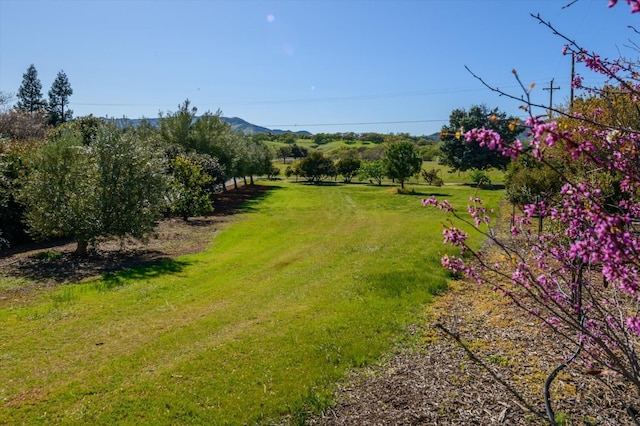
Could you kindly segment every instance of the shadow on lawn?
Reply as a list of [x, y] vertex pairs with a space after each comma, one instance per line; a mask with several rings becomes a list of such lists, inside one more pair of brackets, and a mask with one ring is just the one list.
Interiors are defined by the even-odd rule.
[[[213, 198], [214, 211], [211, 216], [226, 216], [238, 213], [246, 213], [254, 210], [254, 205], [262, 201], [274, 191], [282, 188], [281, 186], [273, 185], [264, 185], [254, 184], [252, 185], [242, 186], [237, 189], [230, 190], [226, 192], [215, 194]], [[189, 222], [196, 226], [198, 224], [192, 218]]]
[[414, 189], [410, 189], [412, 190], [406, 190], [404, 191], [398, 190], [397, 194], [399, 195], [410, 196], [414, 196], [423, 198], [428, 197], [434, 196], [437, 197], [449, 197], [452, 195], [449, 193], [440, 192], [426, 191], [417, 191]]
[[175, 273], [187, 266], [185, 262], [180, 262], [167, 257], [164, 253], [153, 250], [131, 250], [126, 252], [117, 252], [103, 253], [83, 258], [70, 253], [59, 253], [54, 259], [48, 260], [33, 256], [22, 259], [4, 271], [6, 275], [26, 278], [43, 283], [49, 282], [59, 284], [69, 282], [78, 282], [103, 275], [105, 278], [111, 276], [116, 277], [119, 270], [123, 274], [140, 274], [139, 278], [149, 277], [166, 273]]
[[183, 270], [188, 266], [192, 264], [192, 262], [181, 261], [173, 259], [158, 259], [156, 263], [145, 266], [140, 264], [136, 268], [130, 269], [122, 269], [115, 272], [109, 272], [105, 274], [100, 282], [95, 287], [101, 291], [108, 291], [123, 286], [128, 282], [139, 280], [149, 279], [169, 274], [177, 274]]

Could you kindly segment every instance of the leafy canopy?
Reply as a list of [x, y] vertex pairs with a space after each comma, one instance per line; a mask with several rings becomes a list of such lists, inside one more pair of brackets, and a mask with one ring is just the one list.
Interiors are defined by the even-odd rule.
[[466, 171], [471, 169], [484, 170], [492, 168], [504, 170], [509, 162], [509, 158], [475, 141], [469, 142], [465, 140], [464, 133], [472, 129], [483, 128], [497, 132], [505, 141], [513, 142], [519, 134], [523, 132], [524, 128], [517, 117], [508, 117], [497, 109], [490, 110], [484, 105], [477, 105], [471, 107], [468, 111], [464, 109], [456, 109], [450, 115], [450, 123], [442, 128], [441, 135], [442, 144], [441, 149], [440, 163], [449, 166], [452, 171]]

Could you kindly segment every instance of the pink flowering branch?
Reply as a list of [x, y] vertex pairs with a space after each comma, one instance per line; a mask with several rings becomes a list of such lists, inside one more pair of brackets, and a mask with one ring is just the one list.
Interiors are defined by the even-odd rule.
[[[615, 372], [640, 392], [640, 366], [638, 362], [640, 347], [640, 180], [640, 125], [615, 104], [613, 97], [620, 97], [640, 115], [640, 70], [632, 63], [618, 59], [610, 60], [589, 52], [557, 31], [538, 15], [531, 15], [567, 42], [564, 53], [569, 53], [589, 71], [606, 76], [608, 86], [603, 88], [585, 87], [583, 78], [577, 74], [572, 85], [594, 98], [604, 100], [611, 115], [606, 116], [601, 106], [581, 114], [573, 110], [554, 109], [558, 116], [568, 118], [580, 124], [568, 131], [544, 115], [534, 115], [535, 108], [548, 110], [547, 106], [534, 104], [531, 100], [532, 86], [526, 88], [515, 69], [514, 75], [522, 90], [521, 96], [509, 94], [491, 86], [470, 71], [485, 86], [504, 96], [521, 101], [529, 116], [525, 122], [528, 141], [506, 142], [498, 132], [485, 128], [472, 129], [463, 134], [466, 141], [498, 152], [515, 160], [524, 155], [545, 165], [560, 177], [563, 187], [554, 198], [539, 198], [533, 203], [523, 205], [523, 214], [514, 218], [508, 235], [498, 235], [489, 214], [478, 197], [472, 197], [465, 212], [433, 197], [423, 200], [423, 204], [444, 210], [492, 242], [495, 254], [501, 256], [501, 261], [489, 261], [485, 253], [471, 249], [467, 243], [468, 235], [450, 222], [443, 232], [444, 242], [456, 248], [460, 254], [443, 256], [442, 265], [455, 274], [464, 274], [478, 284], [491, 283], [517, 306], [533, 315], [576, 350], [549, 375], [545, 388], [545, 402], [550, 422], [554, 422], [548, 387], [558, 373], [582, 353], [586, 363], [603, 366]], [[550, 222], [547, 232], [532, 233], [531, 224], [534, 217], [543, 217]], [[628, 1], [633, 13], [640, 11], [640, 1]], [[561, 149], [568, 156], [564, 163], [558, 163], [556, 156]], [[580, 173], [567, 173], [564, 167], [577, 167]]]

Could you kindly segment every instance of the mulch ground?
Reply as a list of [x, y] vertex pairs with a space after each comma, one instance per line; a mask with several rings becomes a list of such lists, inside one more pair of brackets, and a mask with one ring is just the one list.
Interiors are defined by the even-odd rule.
[[[543, 419], [542, 385], [549, 372], [574, 351], [560, 344], [547, 329], [509, 303], [489, 288], [459, 281], [427, 308], [424, 324], [413, 325], [411, 331], [421, 337], [419, 345], [398, 348], [389, 358], [377, 365], [353, 372], [335, 391], [335, 405], [320, 415], [311, 416], [306, 423], [310, 425], [535, 425], [548, 423]], [[234, 215], [246, 201], [263, 196], [269, 187], [250, 185], [219, 194], [214, 202], [215, 214], [185, 222], [173, 219], [160, 222], [155, 236], [146, 243], [112, 241], [103, 243], [89, 258], [79, 259], [73, 255], [74, 244], [66, 242], [22, 246], [0, 252], [0, 271], [5, 275], [30, 278], [34, 283], [17, 289], [0, 291], [0, 308], [3, 300], [27, 299], [39, 289], [75, 281], [93, 279], [107, 272], [156, 263], [180, 255], [203, 250], [219, 230], [234, 220]], [[624, 409], [624, 402], [615, 397], [625, 385], [615, 376], [591, 376], [582, 362], [576, 361], [555, 380], [552, 392], [555, 412], [565, 425], [635, 425]], [[627, 402], [639, 402], [640, 395], [629, 388]], [[37, 254], [48, 250], [59, 254], [53, 259]]]
[[[563, 347], [548, 329], [514, 307], [488, 287], [478, 287], [474, 284], [457, 282], [429, 308], [427, 317], [420, 331], [424, 337], [416, 348], [399, 348], [396, 354], [382, 364], [355, 372], [336, 390], [337, 405], [308, 421], [312, 425], [540, 425], [549, 423], [543, 418], [545, 412], [542, 390], [547, 375], [573, 352], [572, 348]], [[587, 374], [588, 368], [578, 360], [571, 365], [554, 382], [552, 389], [553, 408], [559, 420], [563, 420], [565, 425], [635, 425], [624, 409], [623, 401], [617, 400], [612, 389], [625, 386], [617, 377], [595, 377]], [[633, 401], [638, 407], [638, 394], [629, 389], [627, 403]]]

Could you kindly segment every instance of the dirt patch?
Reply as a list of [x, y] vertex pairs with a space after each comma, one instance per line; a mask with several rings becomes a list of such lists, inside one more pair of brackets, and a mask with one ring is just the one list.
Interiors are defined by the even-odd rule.
[[125, 269], [157, 264], [182, 255], [200, 252], [208, 246], [217, 232], [235, 219], [235, 215], [246, 207], [248, 202], [264, 196], [273, 187], [261, 185], [246, 185], [214, 195], [214, 213], [205, 217], [190, 218], [187, 222], [180, 219], [165, 219], [159, 222], [154, 234], [145, 242], [130, 240], [125, 241], [115, 240], [102, 242], [85, 258], [80, 258], [74, 255], [76, 244], [70, 241], [58, 241], [17, 246], [9, 250], [0, 251], [0, 271], [5, 276], [27, 279], [28, 284], [22, 285], [18, 289], [0, 290], [0, 300], [20, 296], [24, 297], [35, 290], [67, 283], [93, 279], [107, 273]]

